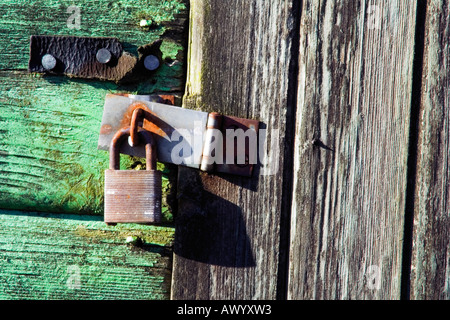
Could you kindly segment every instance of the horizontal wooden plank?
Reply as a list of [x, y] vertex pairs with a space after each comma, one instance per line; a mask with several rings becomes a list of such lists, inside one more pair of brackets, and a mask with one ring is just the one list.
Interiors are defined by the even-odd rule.
[[296, 123], [293, 202], [292, 207], [288, 299], [399, 299], [402, 261], [402, 245], [405, 207], [411, 94], [416, 14], [416, 3], [408, 1], [323, 1], [309, 0], [303, 2], [300, 35], [298, 101]]
[[[134, 225], [121, 225], [111, 228], [102, 223], [103, 201], [103, 172], [108, 166], [108, 153], [97, 149], [104, 99], [107, 93], [149, 94], [162, 92], [178, 95], [184, 90], [184, 52], [187, 15], [185, 0], [171, 0], [162, 2], [155, 0], [126, 0], [118, 2], [103, 0], [66, 1], [20, 0], [16, 1], [3, 1], [0, 7], [0, 40], [3, 44], [0, 49], [0, 208], [49, 212], [53, 214], [0, 211], [0, 299], [168, 299], [170, 290], [172, 228]], [[60, 76], [49, 76], [27, 73], [30, 35], [59, 35], [105, 37], [117, 37], [123, 44], [126, 51], [136, 55], [138, 47], [160, 39], [164, 62], [152, 77], [142, 82], [126, 85], [103, 81], [91, 81]], [[166, 222], [171, 222], [175, 198], [176, 168], [158, 164], [158, 169], [163, 171], [163, 210]], [[121, 156], [121, 168], [142, 169], [144, 159]], [[126, 243], [127, 236], [138, 236], [145, 242], [141, 247]], [[66, 11], [72, 4], [79, 8], [79, 27], [74, 27], [76, 10]], [[72, 281], [77, 274], [81, 275], [79, 283]], [[147, 21], [149, 26], [139, 26], [142, 20]]]
[[[162, 3], [157, 0], [125, 0], [118, 2], [113, 2], [105, 0], [85, 0], [76, 2], [69, 0], [54, 1], [34, 0], [5, 0], [0, 8], [0, 42], [4, 44], [0, 49], [0, 69], [27, 69], [29, 57], [29, 35], [57, 35], [115, 37], [124, 42], [124, 50], [136, 54], [137, 47], [154, 41], [162, 37], [167, 40], [162, 49], [169, 57], [174, 58], [178, 51], [183, 49], [179, 41], [183, 39], [182, 34], [182, 27], [187, 18], [185, 1], [181, 0], [169, 0]], [[141, 20], [153, 22], [153, 27], [140, 27]], [[78, 9], [67, 9], [74, 6]], [[79, 28], [75, 23], [79, 20]], [[79, 18], [75, 15], [79, 14]]]
[[[57, 212], [99, 214], [103, 213], [103, 198], [104, 170], [108, 168], [109, 153], [97, 150], [97, 144], [101, 121], [105, 93], [117, 91], [116, 85], [111, 83], [87, 82], [83, 80], [68, 80], [63, 77], [34, 75], [21, 71], [0, 71], [0, 142], [0, 207], [9, 209], [32, 210], [39, 210]], [[160, 166], [160, 170], [165, 170], [164, 190], [169, 191], [176, 178], [176, 171], [170, 173], [168, 167]], [[121, 156], [122, 167], [129, 169], [146, 160]], [[174, 196], [166, 193], [165, 211], [171, 210], [166, 198]]]
[[413, 241], [411, 275], [411, 287], [410, 291], [411, 299], [421, 300], [425, 299], [434, 300], [440, 299], [445, 300], [450, 300], [450, 42], [450, 1], [433, 0], [427, 2], [423, 67], [421, 109], [419, 121], [416, 184], [414, 208]]
[[[103, 208], [103, 171], [108, 167], [108, 153], [96, 150], [105, 94], [121, 92], [140, 94], [151, 94], [157, 92], [178, 94], [184, 90], [183, 43], [184, 23], [187, 19], [185, 2], [176, 0], [162, 3], [158, 1], [122, 1], [118, 3], [85, 0], [77, 4], [80, 10], [80, 28], [71, 28], [71, 13], [67, 13], [67, 7], [74, 4], [70, 1], [52, 2], [36, 0], [32, 1], [5, 1], [0, 8], [0, 41], [6, 44], [0, 52], [0, 208], [73, 213], [102, 214]], [[26, 73], [29, 56], [29, 38], [32, 34], [117, 37], [124, 45], [126, 51], [135, 53], [137, 47], [162, 38], [161, 50], [166, 61], [150, 79], [139, 83], [128, 85], [118, 85], [112, 82], [90, 81], [60, 76], [47, 76]], [[173, 198], [172, 187], [176, 181], [176, 171], [170, 172], [169, 167], [160, 164], [160, 169], [165, 171], [164, 188], [165, 193], [164, 208], [167, 218], [171, 220]], [[139, 168], [143, 160], [122, 156], [123, 168]], [[141, 20], [154, 20], [152, 27], [140, 27]]]
[[165, 299], [169, 298], [172, 253], [171, 248], [173, 240], [173, 229], [169, 227], [146, 226], [130, 224], [113, 227], [106, 226], [101, 217], [74, 215], [37, 213], [28, 213], [1, 210], [0, 218], [0, 299], [47, 299], [112, 299], [116, 300]]

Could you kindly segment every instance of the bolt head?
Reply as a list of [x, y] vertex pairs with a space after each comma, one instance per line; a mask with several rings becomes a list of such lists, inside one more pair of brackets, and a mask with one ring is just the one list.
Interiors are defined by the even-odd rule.
[[41, 62], [42, 66], [47, 70], [51, 70], [55, 68], [56, 64], [56, 59], [50, 54], [46, 54], [42, 57]]
[[137, 246], [141, 246], [143, 243], [143, 242], [141, 238], [137, 236], [128, 236], [125, 241], [128, 245], [129, 244]]
[[152, 21], [150, 20], [142, 19], [140, 22], [140, 27], [148, 27], [152, 25]]
[[152, 55], [149, 55], [145, 57], [144, 61], [144, 65], [147, 70], [152, 71], [156, 70], [159, 66], [160, 64], [159, 60], [156, 56]]
[[105, 64], [111, 61], [111, 58], [112, 56], [109, 50], [105, 48], [104, 48], [97, 50], [96, 58], [99, 63]]

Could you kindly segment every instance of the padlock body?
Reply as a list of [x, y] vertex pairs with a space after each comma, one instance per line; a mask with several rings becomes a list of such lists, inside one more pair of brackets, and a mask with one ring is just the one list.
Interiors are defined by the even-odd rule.
[[155, 170], [115, 170], [109, 169], [105, 171], [104, 202], [104, 221], [107, 223], [161, 223], [162, 176], [160, 171]]

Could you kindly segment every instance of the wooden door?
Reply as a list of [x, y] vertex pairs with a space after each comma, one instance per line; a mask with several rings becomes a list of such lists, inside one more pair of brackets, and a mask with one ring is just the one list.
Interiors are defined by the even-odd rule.
[[[450, 106], [449, 57], [450, 3], [445, 0], [412, 1], [390, 0], [332, 1], [304, 0], [264, 0], [120, 1], [45, 2], [37, 1], [5, 1], [0, 8], [0, 36], [2, 40], [0, 68], [0, 299], [294, 299], [450, 299], [450, 163]], [[194, 169], [158, 164], [164, 175], [165, 223], [160, 226], [122, 225], [111, 227], [102, 223], [103, 177], [109, 155], [96, 147], [106, 93], [169, 94], [182, 98], [182, 107], [259, 120], [265, 135], [260, 146], [259, 162], [251, 178], [201, 172]], [[165, 62], [153, 78], [135, 84], [119, 85], [112, 82], [33, 74], [27, 71], [31, 34], [117, 37], [132, 54], [140, 46], [161, 38]], [[140, 158], [122, 157], [123, 168], [138, 168], [143, 164]]]

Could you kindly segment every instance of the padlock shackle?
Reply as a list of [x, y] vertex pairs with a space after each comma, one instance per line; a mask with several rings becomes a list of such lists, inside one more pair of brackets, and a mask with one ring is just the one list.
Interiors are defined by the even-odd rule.
[[142, 105], [138, 105], [134, 110], [132, 114], [130, 129], [130, 142], [133, 146], [138, 144], [139, 138], [138, 140], [138, 135], [139, 121], [143, 121], [146, 117], [148, 113], [147, 111], [148, 109], [147, 107]]
[[[110, 147], [110, 159], [109, 168], [113, 170], [120, 170], [120, 146], [124, 139], [130, 136], [131, 128], [129, 127], [124, 127], [117, 132], [114, 136], [111, 142]], [[139, 127], [138, 134], [142, 138], [145, 143], [146, 157], [146, 170], [157, 170], [156, 159], [156, 154], [155, 141], [152, 133]]]

